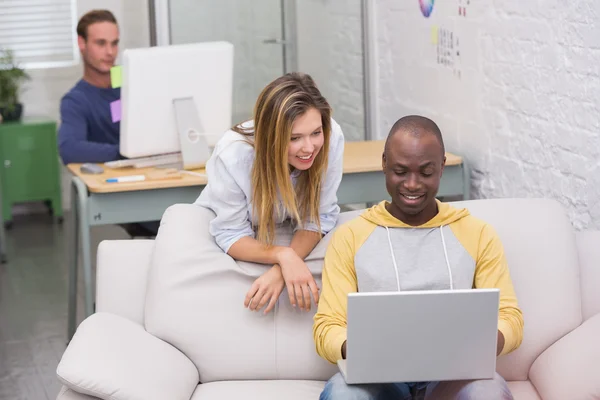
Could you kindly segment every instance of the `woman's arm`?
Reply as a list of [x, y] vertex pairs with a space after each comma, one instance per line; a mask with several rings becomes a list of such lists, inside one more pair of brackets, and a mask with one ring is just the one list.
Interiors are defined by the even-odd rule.
[[237, 260], [257, 263], [270, 264], [281, 264], [283, 259], [290, 258], [289, 250], [293, 250], [300, 259], [304, 259], [314, 248], [320, 241], [322, 236], [317, 232], [303, 230], [299, 230], [294, 233], [290, 246], [275, 246], [267, 247], [263, 245], [255, 239], [247, 236], [239, 239], [229, 248], [228, 254], [233, 258]]
[[[289, 247], [266, 249], [254, 239], [246, 237], [239, 240], [231, 246], [229, 254], [233, 257], [244, 257], [247, 261], [274, 264], [272, 268], [259, 277], [253, 284], [246, 295], [244, 305], [254, 311], [258, 311], [266, 305], [265, 314], [272, 310], [283, 289], [284, 285], [287, 285], [290, 302], [293, 306], [297, 305], [308, 312], [311, 308], [310, 292], [302, 290], [302, 286], [306, 287], [311, 290], [314, 286], [313, 297], [317, 305], [319, 296], [318, 287], [306, 265], [302, 262], [294, 264], [299, 271], [285, 271], [289, 279], [291, 272], [298, 272], [308, 280], [305, 284], [300, 283], [296, 292], [296, 282], [288, 283], [285, 279], [281, 264], [283, 252], [288, 251], [296, 254], [291, 256], [297, 260], [302, 260], [311, 252], [321, 239], [321, 234], [311, 231], [299, 230], [295, 232]], [[297, 297], [293, 294], [299, 293]], [[251, 258], [255, 260], [247, 260]]]
[[294, 234], [290, 246], [296, 253], [301, 259], [305, 259], [311, 252], [316, 246], [322, 238], [321, 234], [317, 232], [305, 230], [297, 230]]
[[209, 228], [210, 234], [214, 237], [217, 244], [225, 253], [229, 253], [230, 247], [239, 240], [246, 237], [252, 238], [254, 234], [248, 215], [247, 183], [249, 179], [248, 164], [245, 159], [243, 144], [234, 143], [225, 148], [220, 154], [215, 152], [208, 162], [206, 168], [209, 183], [194, 204], [210, 209], [215, 213], [215, 217], [210, 221]]
[[[297, 304], [301, 309], [309, 311], [311, 307], [311, 292], [316, 306], [318, 304], [319, 294], [316, 282], [310, 271], [303, 260], [314, 248], [321, 238], [319, 233], [310, 231], [298, 230], [293, 236], [290, 247], [280, 246], [265, 247], [254, 238], [244, 237], [235, 242], [229, 249], [228, 255], [238, 260], [274, 265], [279, 266], [287, 288], [290, 302], [294, 308]], [[260, 291], [260, 286], [253, 286], [247, 295], [246, 304]]]
[[280, 263], [285, 252], [289, 252], [291, 249], [286, 246], [276, 246], [266, 247], [257, 240], [251, 237], [247, 236], [239, 239], [231, 245], [227, 253], [233, 258], [237, 260], [249, 262], [267, 264], [271, 265]]

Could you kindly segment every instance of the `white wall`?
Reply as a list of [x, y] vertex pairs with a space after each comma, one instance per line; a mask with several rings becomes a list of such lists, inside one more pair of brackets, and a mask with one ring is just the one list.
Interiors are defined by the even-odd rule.
[[[234, 114], [244, 118], [250, 116], [257, 96], [264, 86], [283, 73], [282, 49], [280, 45], [263, 43], [264, 39], [281, 38], [281, 0], [256, 0], [249, 2], [242, 0], [180, 0], [171, 2], [171, 36], [173, 44], [213, 40], [228, 40], [235, 45], [234, 98]], [[296, 10], [287, 11], [296, 14], [297, 70], [311, 74], [322, 92], [334, 109], [334, 117], [341, 125], [348, 140], [364, 140], [364, 115], [361, 14], [361, 0], [296, 0]]]
[[[404, 115], [414, 113], [424, 114], [439, 123], [449, 150], [465, 156], [471, 165], [474, 195], [478, 197], [552, 197], [566, 205], [575, 228], [600, 227], [600, 3], [596, 0], [524, 2], [517, 0], [493, 0], [436, 2], [431, 18], [423, 18], [416, 1], [377, 0], [377, 28], [380, 78], [378, 87], [381, 118], [378, 135], [383, 138], [395, 120]], [[437, 47], [431, 37], [434, 27], [452, 32], [460, 53], [453, 52], [450, 65], [437, 64]], [[466, 7], [466, 16], [459, 15], [458, 9], [461, 4]]]
[[179, 0], [170, 2], [171, 43], [176, 44], [226, 40], [234, 45], [234, 67], [233, 124], [251, 118], [255, 101], [261, 90], [270, 82], [283, 74], [282, 46], [262, 43], [265, 39], [281, 38], [281, 9], [279, 0], [253, 0], [252, 2], [240, 0]]
[[[21, 99], [25, 106], [24, 113], [30, 116], [46, 116], [59, 122], [59, 106], [61, 97], [82, 77], [82, 64], [71, 67], [27, 70], [32, 79], [25, 84]], [[120, 32], [121, 51], [127, 48], [144, 47], [149, 46], [149, 33], [148, 8], [146, 0], [77, 0], [77, 11], [78, 17], [93, 9], [99, 8], [111, 10], [119, 22]], [[69, 174], [63, 167], [62, 176], [63, 198], [63, 205], [65, 209], [70, 208]]]

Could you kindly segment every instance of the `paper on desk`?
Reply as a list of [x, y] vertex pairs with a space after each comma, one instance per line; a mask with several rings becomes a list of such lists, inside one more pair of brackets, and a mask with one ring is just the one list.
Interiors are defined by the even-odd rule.
[[122, 85], [122, 66], [113, 66], [110, 71], [112, 88], [120, 88]]
[[110, 106], [112, 121], [114, 123], [121, 121], [121, 100], [119, 99], [114, 101], [110, 103]]
[[166, 169], [157, 169], [150, 171], [145, 174], [148, 180], [160, 180], [177, 179], [181, 179], [182, 177], [181, 173], [177, 169], [171, 168]]

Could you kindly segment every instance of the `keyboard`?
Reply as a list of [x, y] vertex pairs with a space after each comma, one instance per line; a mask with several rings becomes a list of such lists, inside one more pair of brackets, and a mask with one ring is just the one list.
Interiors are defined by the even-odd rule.
[[141, 168], [174, 164], [182, 163], [182, 157], [180, 152], [172, 153], [151, 156], [111, 161], [103, 163], [106, 167], [115, 169], [128, 167]]

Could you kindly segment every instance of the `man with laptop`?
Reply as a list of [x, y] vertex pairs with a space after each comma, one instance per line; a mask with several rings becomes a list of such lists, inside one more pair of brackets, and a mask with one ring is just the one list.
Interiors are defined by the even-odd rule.
[[440, 130], [434, 122], [422, 116], [408, 116], [396, 121], [388, 136], [382, 160], [387, 190], [393, 200], [382, 202], [337, 229], [332, 238], [325, 256], [321, 294], [313, 329], [317, 352], [322, 358], [339, 365], [341, 371], [328, 381], [321, 395], [321, 400], [334, 399], [513, 399], [504, 379], [495, 372], [496, 356], [506, 354], [518, 348], [522, 340], [524, 322], [513, 287], [501, 242], [492, 227], [469, 214], [468, 210], [455, 208], [436, 199], [445, 161], [445, 150]]

